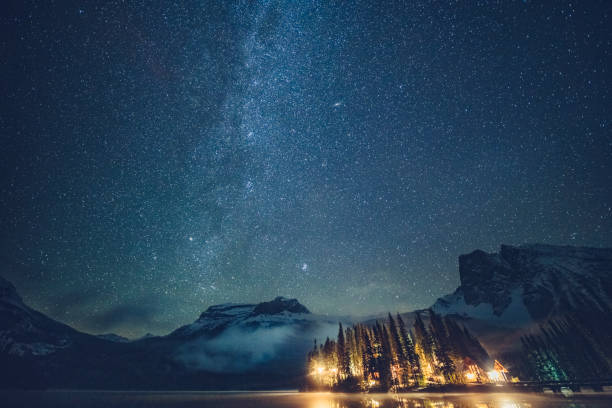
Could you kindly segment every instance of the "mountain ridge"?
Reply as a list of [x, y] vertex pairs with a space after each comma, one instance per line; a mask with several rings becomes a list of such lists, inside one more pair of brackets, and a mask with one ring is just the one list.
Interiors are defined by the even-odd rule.
[[[217, 387], [244, 387], [249, 384], [267, 387], [280, 385], [294, 386], [301, 376], [306, 353], [312, 346], [312, 338], [324, 339], [337, 333], [339, 321], [351, 323], [339, 317], [312, 314], [299, 300], [280, 297], [260, 303], [229, 303], [210, 306], [191, 323], [183, 326], [164, 336], [150, 336], [128, 341], [113, 334], [95, 335], [80, 332], [26, 306], [12, 283], [0, 276], [0, 362], [10, 369], [0, 376], [1, 384], [23, 386], [18, 378], [36, 378], [32, 386], [87, 388], [178, 388], [200, 387], [204, 384]], [[498, 254], [477, 250], [459, 257], [461, 284], [454, 293], [439, 298], [430, 309], [456, 319], [479, 336], [487, 348], [500, 350], [503, 342], [520, 347], [519, 338], [522, 330], [556, 315], [570, 311], [609, 307], [612, 302], [612, 249], [531, 244], [519, 246], [502, 245]], [[416, 312], [402, 313], [408, 323]], [[22, 376], [10, 375], [21, 370]]]
[[612, 306], [612, 249], [547, 245], [543, 244], [530, 244], [518, 246], [501, 245], [499, 253], [489, 253], [479, 250], [459, 256], [460, 285], [454, 293], [439, 298], [432, 307], [436, 312], [490, 320], [502, 324], [538, 322], [574, 309], [605, 308]]

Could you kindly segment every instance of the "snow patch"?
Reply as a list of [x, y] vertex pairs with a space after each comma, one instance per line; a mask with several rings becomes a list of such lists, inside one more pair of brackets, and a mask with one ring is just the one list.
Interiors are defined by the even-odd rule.
[[533, 322], [523, 301], [523, 290], [519, 288], [511, 292], [512, 300], [501, 315], [497, 316], [494, 312], [492, 305], [487, 303], [481, 303], [477, 305], [470, 305], [466, 304], [464, 297], [459, 291], [438, 300], [431, 308], [437, 313], [447, 315], [457, 315], [463, 317], [485, 320], [503, 327], [521, 327]]

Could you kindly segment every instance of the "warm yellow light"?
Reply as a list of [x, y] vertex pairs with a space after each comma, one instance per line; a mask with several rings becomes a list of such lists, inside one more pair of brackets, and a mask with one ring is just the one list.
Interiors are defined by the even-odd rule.
[[493, 381], [499, 381], [501, 378], [501, 376], [499, 372], [497, 371], [490, 371], [487, 373], [490, 380]]
[[324, 368], [322, 367], [317, 367], [317, 372], [320, 374], [322, 374], [324, 370]]
[[475, 379], [475, 375], [476, 374], [469, 372], [465, 374], [466, 378], [469, 380], [473, 380]]
[[337, 368], [332, 368], [331, 371], [335, 373], [338, 371]]

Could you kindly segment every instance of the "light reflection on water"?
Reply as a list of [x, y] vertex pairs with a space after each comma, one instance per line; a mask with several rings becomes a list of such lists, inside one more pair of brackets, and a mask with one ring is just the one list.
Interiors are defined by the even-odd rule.
[[359, 395], [311, 394], [311, 400], [304, 408], [542, 408], [547, 407], [570, 408], [595, 408], [612, 407], [612, 395], [602, 395], [590, 397], [578, 396], [571, 399], [567, 399], [560, 396], [549, 396], [534, 394], [436, 394]]
[[57, 408], [69, 407], [90, 408], [143, 408], [148, 407], [159, 408], [163, 407], [202, 408], [212, 407], [217, 408], [401, 408], [596, 408], [612, 407], [612, 394], [605, 393], [587, 394], [576, 394], [569, 398], [558, 395], [528, 394], [486, 394], [482, 393], [464, 394], [353, 394], [274, 392], [146, 392], [92, 391], [0, 391], [0, 407], [5, 408], [19, 407], [42, 408], [52, 407]]

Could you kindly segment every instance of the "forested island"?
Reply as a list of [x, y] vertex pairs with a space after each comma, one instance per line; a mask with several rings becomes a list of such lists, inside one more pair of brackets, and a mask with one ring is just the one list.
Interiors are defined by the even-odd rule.
[[609, 325], [601, 324], [609, 314], [602, 311], [595, 311], [587, 316], [572, 314], [551, 320], [521, 337], [521, 354], [507, 365], [517, 370], [508, 370], [503, 363], [491, 357], [475, 335], [451, 317], [439, 315], [429, 308], [423, 315], [417, 311], [412, 328], [407, 326], [399, 313], [395, 318], [389, 314], [387, 319], [370, 325], [360, 323], [344, 329], [340, 322], [337, 338], [314, 344], [307, 357], [308, 373], [304, 389], [350, 392], [398, 392], [443, 389], [461, 390], [473, 385], [520, 385], [533, 387], [534, 384], [556, 384], [580, 389], [578, 384], [592, 383], [599, 384], [602, 378], [609, 378], [612, 373], [609, 356], [612, 346], [612, 331]]
[[308, 355], [308, 378], [306, 388], [310, 390], [363, 391], [405, 391], [431, 385], [502, 382], [513, 380], [506, 369], [497, 361], [493, 361], [475, 336], [452, 320], [429, 310], [429, 323], [428, 328], [418, 312], [413, 327], [409, 329], [399, 314], [394, 318], [390, 313], [386, 321], [377, 321], [374, 325], [356, 324], [345, 329], [340, 322], [337, 340], [328, 339], [322, 344], [315, 343], [313, 350]]

